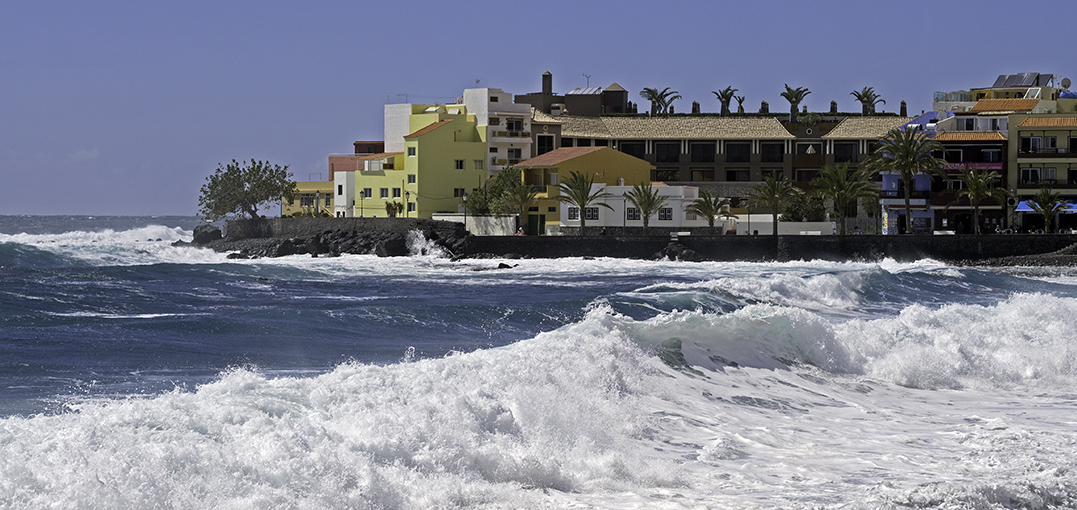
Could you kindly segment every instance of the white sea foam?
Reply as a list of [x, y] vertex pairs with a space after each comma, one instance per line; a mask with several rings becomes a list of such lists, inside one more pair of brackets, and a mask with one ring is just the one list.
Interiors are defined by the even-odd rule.
[[[938, 352], [991, 349], [1029, 358], [1039, 348], [1067, 358], [1051, 340], [1068, 322], [1074, 302], [1036, 295], [1018, 295], [997, 306], [911, 309], [897, 318], [832, 325], [811, 311], [757, 304], [724, 316], [684, 310], [637, 322], [596, 305], [582, 321], [507, 347], [381, 366], [348, 363], [318, 377], [269, 379], [252, 370], [235, 370], [191, 393], [178, 391], [148, 399], [80, 403], [69, 414], [0, 420], [0, 507], [348, 507], [371, 508], [561, 507], [756, 508], [1067, 508], [1077, 503], [1077, 472], [1065, 468], [1077, 448], [1073, 416], [1073, 367], [1040, 358], [1036, 392], [1012, 393], [1013, 380], [995, 378], [988, 369], [953, 368], [946, 380], [980, 381], [987, 390], [949, 390], [945, 381], [931, 391], [901, 386], [906, 376], [886, 376], [891, 357], [909, 349], [903, 341], [877, 341], [896, 326], [905, 330], [889, 337], [911, 342], [939, 327], [952, 337]], [[1024, 315], [1023, 324], [1041, 323], [1043, 332], [1010, 339], [1005, 322]], [[977, 321], [996, 324], [959, 337]]]

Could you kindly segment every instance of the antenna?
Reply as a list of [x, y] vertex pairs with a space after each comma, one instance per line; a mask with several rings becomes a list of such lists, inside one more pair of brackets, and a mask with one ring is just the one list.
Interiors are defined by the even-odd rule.
[[590, 74], [586, 74], [586, 73], [582, 75], [587, 79], [587, 85], [585, 86], [589, 87], [589, 80], [591, 76]]
[[475, 84], [478, 85], [480, 83], [481, 79], [475, 79]]

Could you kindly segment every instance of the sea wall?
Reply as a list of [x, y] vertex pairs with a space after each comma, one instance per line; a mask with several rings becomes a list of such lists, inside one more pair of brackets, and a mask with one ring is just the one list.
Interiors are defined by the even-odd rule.
[[[691, 250], [686, 257], [698, 260], [731, 261], [840, 260], [877, 260], [885, 258], [906, 261], [929, 258], [945, 261], [972, 262], [1011, 256], [1043, 254], [1056, 251], [1077, 243], [1077, 234], [1044, 235], [1002, 235], [892, 236], [870, 235], [831, 236], [680, 236], [677, 240], [678, 250]], [[463, 242], [467, 255], [484, 253], [509, 254], [537, 258], [581, 256], [652, 259], [670, 247], [671, 238], [659, 236], [627, 236], [471, 237]]]

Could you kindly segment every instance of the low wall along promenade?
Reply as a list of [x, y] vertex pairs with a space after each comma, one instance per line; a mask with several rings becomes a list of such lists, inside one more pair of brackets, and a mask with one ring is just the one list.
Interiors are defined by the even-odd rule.
[[[760, 236], [704, 235], [678, 235], [674, 251], [690, 250], [692, 259], [718, 261], [850, 260], [880, 260], [885, 258], [907, 261], [929, 258], [943, 261], [973, 263], [990, 259], [1051, 253], [1077, 244], [1077, 235], [1066, 234], [972, 235], [934, 235]], [[671, 237], [667, 234], [652, 235], [472, 236], [456, 239], [462, 232], [460, 223], [406, 218], [276, 218], [257, 221], [231, 221], [226, 226], [226, 237], [233, 239], [297, 238], [315, 237], [330, 232], [375, 232], [405, 234], [416, 229], [431, 237], [456, 240], [451, 253], [462, 257], [487, 255], [540, 258], [576, 257], [600, 257], [654, 259], [671, 251]]]

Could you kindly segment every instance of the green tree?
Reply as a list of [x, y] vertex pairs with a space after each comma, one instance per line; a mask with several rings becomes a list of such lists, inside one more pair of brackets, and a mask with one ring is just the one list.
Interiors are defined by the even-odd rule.
[[851, 204], [862, 198], [877, 198], [877, 189], [870, 181], [870, 173], [864, 169], [849, 171], [847, 163], [839, 165], [827, 165], [822, 168], [819, 175], [811, 183], [813, 187], [812, 194], [832, 201], [839, 217], [839, 233], [843, 235], [847, 234], [845, 209]]
[[872, 172], [891, 172], [899, 175], [904, 184], [904, 194], [906, 233], [912, 233], [911, 210], [910, 204], [914, 177], [919, 174], [939, 175], [941, 161], [932, 154], [942, 148], [940, 144], [928, 138], [921, 128], [917, 127], [912, 129], [893, 129], [880, 142], [880, 146], [865, 160], [865, 168]]
[[645, 88], [640, 92], [640, 96], [652, 103], [652, 115], [656, 113], [668, 113], [670, 107], [674, 101], [682, 98], [677, 91], [672, 91], [668, 87], [660, 91], [656, 88]]
[[480, 187], [471, 191], [467, 196], [466, 207], [467, 213], [476, 216], [481, 216], [495, 214], [514, 214], [518, 209], [505, 204], [503, 198], [507, 190], [521, 182], [521, 172], [517, 167], [509, 166], [488, 180]]
[[649, 219], [661, 208], [667, 203], [668, 197], [659, 195], [658, 190], [654, 189], [650, 183], [635, 184], [632, 189], [625, 194], [627, 200], [640, 210], [641, 217], [643, 222], [643, 234], [647, 235], [649, 224]]
[[731, 87], [732, 86], [728, 86], [720, 91], [712, 91], [720, 102], [721, 104], [721, 116], [727, 116], [731, 113], [729, 107], [732, 100], [736, 97], [735, 94], [738, 90]]
[[879, 95], [875, 93], [873, 87], [865, 87], [860, 91], [854, 91], [850, 93], [856, 100], [862, 104], [862, 114], [866, 116], [875, 113], [875, 105], [879, 103], [887, 103]]
[[737, 218], [728, 210], [732, 202], [727, 198], [721, 198], [717, 195], [713, 195], [705, 189], [700, 189], [698, 197], [689, 203], [685, 208], [685, 212], [706, 218], [710, 228], [715, 229], [715, 222], [718, 217], [729, 218]]
[[397, 217], [404, 209], [404, 204], [398, 201], [394, 201], [392, 202], [386, 202], [385, 207], [388, 217], [393, 218]]
[[738, 103], [738, 113], [742, 114], [745, 113], [743, 105], [743, 103], [745, 100], [745, 96], [735, 96], [734, 99], [736, 99]]
[[573, 171], [568, 178], [563, 180], [559, 185], [560, 190], [559, 201], [568, 204], [577, 208], [579, 212], [580, 226], [580, 235], [584, 235], [586, 226], [586, 208], [594, 203], [602, 207], [612, 210], [611, 205], [599, 201], [613, 196], [603, 190], [592, 191], [594, 179], [578, 172]]
[[792, 122], [797, 118], [797, 113], [800, 103], [804, 100], [807, 95], [811, 93], [808, 89], [801, 87], [794, 89], [785, 84], [785, 91], [779, 94], [790, 103], [790, 117], [789, 121]]
[[510, 211], [518, 216], [521, 227], [527, 215], [527, 211], [532, 205], [536, 203], [538, 192], [535, 187], [527, 185], [523, 181], [518, 179], [515, 183], [507, 186], [503, 192], [498, 202], [500, 210]]
[[964, 184], [963, 189], [959, 190], [956, 195], [957, 200], [966, 197], [973, 211], [974, 234], [981, 234], [980, 217], [980, 203], [989, 198], [993, 198], [1003, 204], [1009, 196], [1009, 192], [1002, 188], [994, 187], [995, 181], [999, 180], [1000, 176], [996, 171], [985, 171], [975, 168], [962, 168], [961, 173], [961, 179]]
[[233, 219], [247, 214], [251, 219], [258, 219], [258, 209], [270, 202], [282, 200], [293, 200], [298, 193], [298, 188], [289, 171], [287, 164], [283, 167], [252, 159], [249, 163], [240, 163], [233, 159], [229, 165], [219, 165], [214, 174], [207, 177], [206, 182], [201, 188], [199, 200], [199, 214], [207, 221], [211, 222], [223, 219]]
[[772, 232], [776, 237], [778, 230], [778, 219], [781, 208], [785, 202], [795, 199], [804, 193], [782, 176], [767, 175], [762, 183], [749, 187], [748, 199], [750, 204], [769, 208], [772, 213]]
[[1054, 226], [1054, 219], [1058, 213], [1069, 205], [1068, 201], [1062, 199], [1061, 193], [1055, 192], [1049, 188], [1043, 187], [1028, 201], [1028, 205], [1037, 213], [1043, 216], [1045, 225], [1044, 230], [1046, 233], [1052, 231]]

